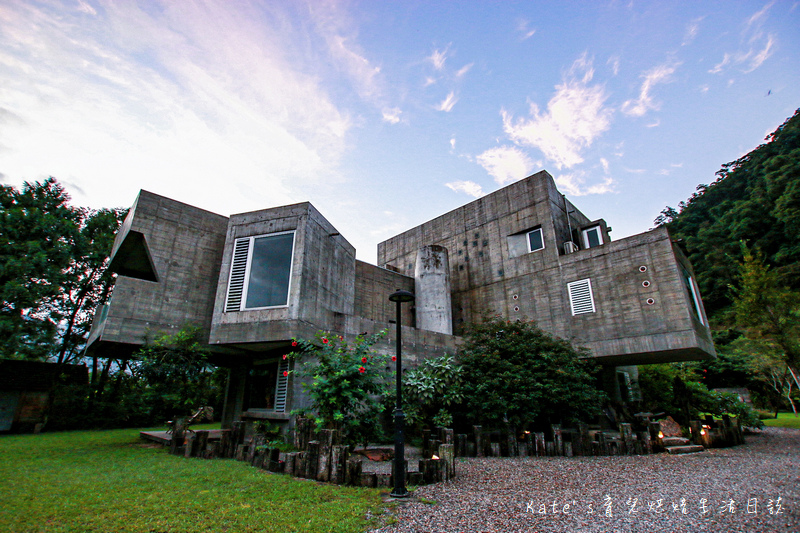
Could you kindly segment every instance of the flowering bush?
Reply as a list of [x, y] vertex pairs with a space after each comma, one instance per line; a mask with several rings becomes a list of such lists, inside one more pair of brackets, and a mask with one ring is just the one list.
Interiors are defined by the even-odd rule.
[[371, 347], [387, 333], [383, 331], [377, 334], [366, 336], [359, 336], [350, 344], [341, 337], [333, 336], [320, 332], [316, 335], [316, 342], [296, 339], [296, 350], [287, 356], [299, 363], [292, 372], [307, 379], [303, 384], [312, 401], [311, 410], [319, 428], [341, 430], [344, 444], [364, 443], [377, 440], [383, 436], [380, 422], [386, 394], [394, 374], [394, 367], [386, 364], [388, 356], [375, 353]]

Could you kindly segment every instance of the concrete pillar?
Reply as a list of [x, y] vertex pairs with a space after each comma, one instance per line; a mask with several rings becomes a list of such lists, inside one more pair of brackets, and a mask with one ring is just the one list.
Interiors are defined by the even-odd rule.
[[415, 272], [415, 297], [416, 319], [417, 328], [447, 334], [452, 334], [452, 316], [448, 253], [446, 248], [436, 245], [422, 247], [417, 253]]

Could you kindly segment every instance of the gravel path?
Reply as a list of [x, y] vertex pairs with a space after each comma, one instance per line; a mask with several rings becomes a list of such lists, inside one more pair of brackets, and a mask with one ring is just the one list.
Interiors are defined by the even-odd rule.
[[396, 506], [396, 523], [371, 533], [442, 532], [635, 532], [800, 532], [800, 430], [767, 428], [760, 434], [746, 437], [747, 445], [686, 455], [661, 454], [648, 456], [549, 458], [490, 458], [457, 460], [457, 478], [450, 482], [418, 488], [409, 500]]

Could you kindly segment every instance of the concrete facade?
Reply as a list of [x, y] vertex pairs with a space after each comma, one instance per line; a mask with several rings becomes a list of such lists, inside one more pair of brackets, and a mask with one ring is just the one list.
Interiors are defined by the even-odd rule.
[[[402, 308], [404, 356], [411, 367], [421, 359], [455, 352], [466, 327], [489, 313], [512, 319], [535, 320], [543, 329], [589, 348], [593, 356], [608, 367], [705, 358], [715, 355], [706, 320], [690, 266], [663, 228], [612, 242], [604, 220], [591, 221], [557, 191], [549, 174], [543, 171], [378, 244], [379, 267], [355, 260], [355, 249], [309, 202], [223, 217], [142, 190], [118, 235], [112, 255], [112, 266], [119, 275], [110, 304], [95, 319], [88, 348], [103, 353], [135, 349], [151, 334], [190, 325], [200, 326], [218, 365], [230, 368], [224, 423], [243, 417], [288, 420], [291, 409], [308, 405], [300, 383], [291, 378], [282, 381], [282, 355], [288, 351], [293, 338], [311, 338], [320, 330], [348, 337], [389, 329], [390, 334], [377, 349], [389, 353], [394, 351], [395, 306], [387, 297], [398, 288], [415, 292], [417, 301]], [[635, 368], [618, 372], [635, 381]]]

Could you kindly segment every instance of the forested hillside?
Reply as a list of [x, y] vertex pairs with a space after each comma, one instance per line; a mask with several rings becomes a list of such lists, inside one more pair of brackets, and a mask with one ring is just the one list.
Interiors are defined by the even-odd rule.
[[654, 222], [658, 225], [667, 224], [673, 237], [681, 240], [694, 268], [708, 314], [718, 318], [731, 305], [731, 285], [736, 285], [739, 264], [743, 256], [741, 242], [764, 255], [765, 262], [779, 274], [782, 283], [796, 289], [800, 288], [800, 109], [775, 131], [766, 138], [766, 142], [740, 159], [724, 165], [717, 173], [718, 178], [711, 184], [697, 186], [697, 192], [675, 209], [668, 206]]

